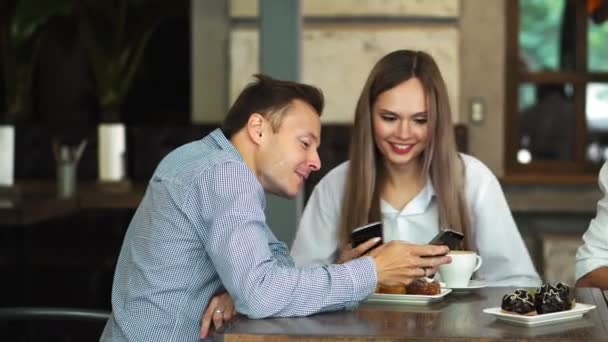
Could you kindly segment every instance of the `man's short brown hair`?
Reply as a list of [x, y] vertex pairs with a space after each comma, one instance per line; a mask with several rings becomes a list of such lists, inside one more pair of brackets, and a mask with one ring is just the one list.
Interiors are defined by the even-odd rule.
[[291, 102], [296, 99], [302, 100], [312, 106], [320, 116], [324, 105], [324, 97], [321, 90], [313, 86], [297, 82], [278, 80], [262, 74], [253, 75], [257, 80], [247, 85], [238, 97], [228, 112], [222, 126], [222, 130], [225, 136], [230, 139], [235, 133], [245, 126], [250, 117], [253, 113], [257, 113], [261, 114], [270, 121], [272, 127], [275, 131], [279, 128], [286, 110]]

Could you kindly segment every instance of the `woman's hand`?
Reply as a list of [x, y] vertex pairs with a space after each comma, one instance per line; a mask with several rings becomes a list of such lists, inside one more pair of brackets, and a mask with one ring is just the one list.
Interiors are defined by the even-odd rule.
[[211, 334], [212, 328], [211, 323], [213, 323], [213, 329], [216, 330], [220, 328], [226, 320], [227, 322], [234, 317], [236, 313], [232, 299], [228, 293], [224, 292], [225, 293], [218, 294], [213, 297], [210, 302], [202, 317], [200, 336], [202, 340]]
[[343, 245], [340, 249], [340, 254], [336, 262], [336, 263], [341, 264], [349, 261], [359, 257], [368, 250], [381, 240], [381, 238], [377, 237], [368, 240], [354, 248], [351, 247], [351, 243], [349, 242]]

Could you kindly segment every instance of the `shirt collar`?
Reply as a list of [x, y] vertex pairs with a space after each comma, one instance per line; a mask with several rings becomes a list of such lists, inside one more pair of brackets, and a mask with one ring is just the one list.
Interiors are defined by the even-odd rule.
[[380, 201], [380, 210], [382, 214], [395, 216], [396, 215], [404, 215], [402, 216], [421, 214], [425, 212], [433, 199], [435, 192], [430, 177], [427, 176], [426, 184], [423, 188], [400, 212], [394, 208], [387, 202], [382, 199]]
[[218, 146], [219, 148], [236, 156], [242, 161], [242, 157], [238, 151], [235, 147], [226, 137], [223, 133], [220, 128], [218, 128], [214, 130], [209, 134], [214, 141]]

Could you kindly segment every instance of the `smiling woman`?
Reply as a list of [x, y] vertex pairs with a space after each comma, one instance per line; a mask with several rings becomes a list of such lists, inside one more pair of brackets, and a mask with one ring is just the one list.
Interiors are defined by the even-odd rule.
[[412, 78], [379, 95], [373, 106], [373, 120], [374, 138], [376, 146], [385, 157], [390, 166], [401, 169], [406, 168], [413, 168], [415, 172], [419, 173], [422, 167], [419, 156], [424, 150], [428, 141], [428, 119], [426, 99], [422, 83], [416, 78]]
[[512, 217], [497, 179], [487, 167], [474, 157], [457, 152], [448, 96], [443, 78], [435, 61], [429, 54], [419, 51], [399, 50], [388, 54], [378, 61], [370, 73], [358, 100], [350, 148], [350, 160], [331, 170], [315, 187], [304, 211], [291, 253], [298, 266], [348, 261], [361, 255], [369, 246], [350, 247], [349, 239], [353, 229], [371, 222], [382, 221], [384, 241], [401, 240], [417, 244], [428, 244], [441, 228], [448, 228], [465, 234], [463, 249], [476, 251], [486, 261], [478, 271], [478, 276], [487, 280], [492, 286], [536, 286], [540, 281]]

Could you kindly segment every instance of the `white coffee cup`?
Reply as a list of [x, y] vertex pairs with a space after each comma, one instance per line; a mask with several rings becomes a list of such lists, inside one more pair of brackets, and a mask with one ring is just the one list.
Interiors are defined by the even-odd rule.
[[451, 257], [452, 261], [450, 264], [439, 265], [439, 272], [442, 281], [446, 283], [446, 287], [451, 288], [460, 288], [467, 287], [474, 272], [478, 270], [482, 264], [482, 258], [473, 251], [450, 251], [447, 255]]

